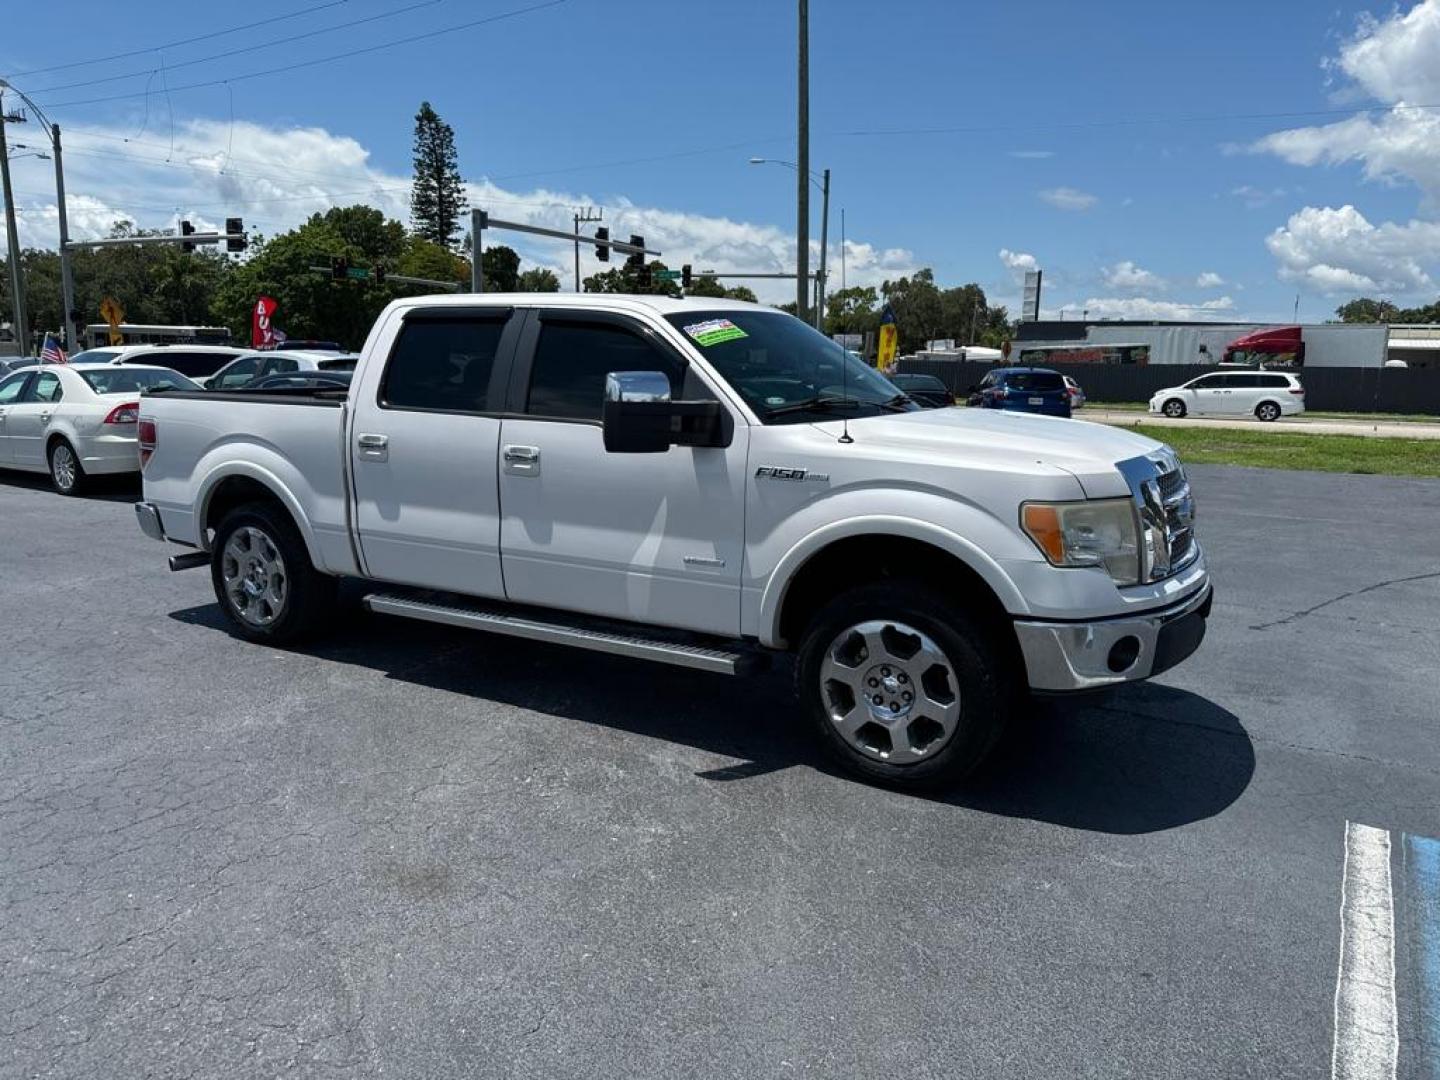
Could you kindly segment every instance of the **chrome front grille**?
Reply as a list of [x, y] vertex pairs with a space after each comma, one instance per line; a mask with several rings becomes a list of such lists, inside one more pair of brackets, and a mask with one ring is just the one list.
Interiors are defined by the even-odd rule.
[[1190, 562], [1198, 552], [1193, 534], [1194, 504], [1189, 485], [1182, 469], [1178, 468], [1160, 474], [1156, 481], [1164, 516], [1165, 534], [1169, 557], [1169, 567], [1164, 576], [1175, 573]]

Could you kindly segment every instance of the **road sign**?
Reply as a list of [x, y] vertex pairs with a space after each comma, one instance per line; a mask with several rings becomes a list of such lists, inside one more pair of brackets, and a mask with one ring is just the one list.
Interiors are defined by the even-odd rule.
[[664, 270], [656, 270], [652, 272], [654, 278], [661, 280], [672, 281], [682, 279], [682, 271], [677, 269], [675, 270], [666, 269]]
[[115, 298], [107, 296], [103, 299], [99, 309], [101, 315], [109, 326], [109, 345], [116, 346], [123, 344], [123, 336], [118, 328], [125, 318], [125, 310]]
[[369, 279], [370, 275], [370, 271], [366, 268], [352, 267], [347, 268], [347, 275], [350, 279], [364, 281]]

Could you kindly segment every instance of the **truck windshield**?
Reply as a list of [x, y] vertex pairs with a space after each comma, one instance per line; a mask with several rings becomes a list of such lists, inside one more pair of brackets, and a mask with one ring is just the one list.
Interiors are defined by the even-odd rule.
[[865, 415], [919, 408], [888, 380], [838, 344], [792, 316], [779, 312], [732, 309], [711, 311], [688, 311], [667, 316], [670, 322], [686, 336], [765, 423], [801, 422], [838, 414]]

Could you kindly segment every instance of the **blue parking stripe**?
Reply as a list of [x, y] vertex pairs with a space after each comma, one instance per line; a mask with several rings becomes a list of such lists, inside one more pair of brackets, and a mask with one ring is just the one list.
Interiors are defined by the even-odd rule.
[[1407, 835], [1409, 874], [1419, 936], [1417, 955], [1421, 996], [1416, 1016], [1421, 1027], [1420, 1039], [1427, 1056], [1428, 1076], [1433, 1080], [1440, 1080], [1440, 839]]

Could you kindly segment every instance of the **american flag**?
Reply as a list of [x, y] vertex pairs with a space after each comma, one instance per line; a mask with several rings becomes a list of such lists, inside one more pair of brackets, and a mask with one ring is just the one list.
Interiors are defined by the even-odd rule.
[[47, 363], [64, 364], [68, 362], [65, 352], [54, 335], [47, 332], [40, 355], [40, 363]]

